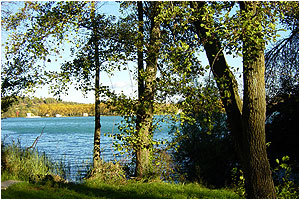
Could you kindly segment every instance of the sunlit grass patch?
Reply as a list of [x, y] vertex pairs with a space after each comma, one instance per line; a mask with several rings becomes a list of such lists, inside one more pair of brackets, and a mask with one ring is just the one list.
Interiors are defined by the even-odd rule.
[[101, 188], [107, 191], [114, 191], [116, 196], [109, 196], [109, 198], [150, 198], [155, 199], [159, 198], [178, 199], [195, 198], [193, 199], [206, 198], [240, 198], [232, 191], [224, 189], [212, 190], [204, 187], [198, 184], [191, 183], [186, 185], [182, 184], [167, 183], [161, 182], [146, 183], [131, 181], [129, 181], [125, 184], [118, 184], [113, 185], [103, 184], [98, 185], [90, 184], [84, 184], [88, 186], [88, 187], [101, 189]]

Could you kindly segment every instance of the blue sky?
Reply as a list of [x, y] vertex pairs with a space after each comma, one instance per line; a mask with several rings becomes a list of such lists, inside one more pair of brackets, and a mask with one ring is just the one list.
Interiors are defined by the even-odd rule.
[[[128, 69], [124, 71], [116, 71], [111, 78], [106, 72], [101, 72], [100, 80], [102, 84], [108, 86], [112, 89], [119, 93], [119, 92], [123, 91], [125, 95], [133, 96], [134, 92], [137, 88], [136, 80], [133, 80], [133, 74], [130, 73]], [[75, 90], [73, 86], [71, 85], [67, 96], [62, 96], [62, 100], [67, 101], [73, 101], [83, 103], [94, 103], [94, 95], [91, 91], [85, 98], [80, 91]], [[107, 14], [118, 16], [120, 15], [119, 10], [119, 4], [113, 1], [105, 1], [100, 10], [100, 12]], [[235, 74], [240, 86], [242, 83], [242, 72], [241, 74], [242, 66], [242, 57], [234, 58], [231, 56], [226, 56], [227, 61], [230, 66], [235, 68], [235, 69], [239, 68], [239, 72]], [[67, 60], [70, 60], [70, 53], [67, 51], [62, 54], [62, 58], [53, 58], [51, 63], [44, 63], [47, 67], [47, 69], [55, 70], [59, 69], [60, 64]], [[36, 90], [35, 94], [28, 94], [38, 97], [53, 97], [53, 95], [49, 94], [48, 87], [43, 87]], [[202, 61], [202, 65], [204, 66], [208, 65], [208, 61], [206, 57], [205, 53], [200, 53], [200, 60]], [[132, 63], [127, 65], [127, 68], [134, 70], [136, 64]], [[68, 44], [65, 44], [65, 49], [69, 48]], [[242, 87], [240, 87], [240, 93], [242, 93]], [[2, 34], [2, 44], [3, 42], [3, 32]], [[54, 60], [57, 59], [57, 61]]]
[[[109, 76], [106, 72], [101, 72], [100, 79], [102, 84], [108, 86], [118, 92], [124, 91], [125, 94], [129, 95], [133, 95], [134, 87], [137, 87], [132, 85], [135, 83], [132, 79], [133, 74], [130, 77], [128, 69], [125, 71], [116, 71], [113, 76]], [[51, 63], [42, 61], [37, 64], [45, 65], [47, 70], [58, 70], [61, 64], [67, 61], [71, 60], [70, 55], [70, 45], [67, 43], [63, 44], [66, 51], [61, 54], [61, 56], [51, 57]], [[63, 101], [73, 101], [83, 103], [94, 103], [94, 95], [92, 91], [86, 96], [84, 97], [81, 91], [78, 91], [71, 85], [67, 95], [63, 95], [62, 98]], [[101, 13], [113, 15], [118, 16], [120, 15], [119, 10], [119, 4], [113, 1], [105, 1], [100, 9]], [[49, 86], [43, 86], [36, 89], [35, 93], [28, 93], [27, 96], [46, 97], [53, 97], [53, 95], [49, 93]], [[23, 6], [21, 2], [16, 3], [18, 4], [13, 4], [9, 9], [15, 12], [17, 11], [19, 6]], [[7, 35], [2, 29], [1, 41], [2, 45], [5, 42]], [[134, 67], [129, 65], [127, 66], [132, 69]], [[3, 54], [1, 58], [3, 59]], [[3, 53], [3, 46], [2, 51]]]

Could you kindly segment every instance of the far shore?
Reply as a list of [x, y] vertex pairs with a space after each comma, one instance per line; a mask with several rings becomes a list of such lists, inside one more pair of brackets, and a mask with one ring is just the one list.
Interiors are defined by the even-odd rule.
[[[38, 118], [59, 118], [74, 117], [96, 117], [92, 115], [88, 116], [82, 116], [76, 115], [78, 116], [58, 116], [60, 117], [52, 116], [37, 116], [25, 117], [27, 116], [23, 117], [5, 117], [1, 118], [1, 120], [5, 119], [14, 118], [23, 118], [27, 119]], [[105, 114], [101, 114], [101, 117], [108, 116], [121, 116], [119, 115]], [[162, 116], [169, 115], [171, 114], [154, 114], [154, 116]]]

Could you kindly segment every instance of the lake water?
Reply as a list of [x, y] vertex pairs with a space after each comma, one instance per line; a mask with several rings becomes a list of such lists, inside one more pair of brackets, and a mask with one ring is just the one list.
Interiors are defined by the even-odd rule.
[[[30, 147], [43, 130], [43, 135], [38, 139], [37, 148], [39, 152], [45, 152], [52, 160], [57, 161], [63, 160], [66, 163], [71, 167], [71, 179], [74, 179], [78, 170], [88, 163], [92, 163], [94, 128], [94, 117], [64, 117], [60, 118], [10, 118], [1, 120], [1, 140], [7, 143], [19, 140], [22, 147]], [[113, 139], [103, 134], [105, 133], [118, 132], [117, 125], [123, 118], [119, 116], [101, 116], [101, 140], [102, 158], [106, 161], [114, 160], [113, 154], [117, 152], [113, 148]], [[168, 133], [170, 129], [169, 124], [163, 123], [154, 135], [154, 139], [168, 139], [169, 137]], [[156, 116], [156, 118], [160, 118], [163, 116]], [[123, 159], [119, 157], [118, 160]]]

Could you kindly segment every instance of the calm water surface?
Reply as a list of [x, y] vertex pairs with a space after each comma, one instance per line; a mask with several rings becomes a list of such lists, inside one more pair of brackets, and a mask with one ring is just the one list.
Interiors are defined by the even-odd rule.
[[[64, 117], [60, 118], [10, 118], [1, 120], [1, 140], [7, 143], [19, 140], [22, 147], [30, 147], [38, 136], [39, 136], [44, 128], [43, 134], [38, 141], [37, 146], [38, 151], [46, 153], [52, 160], [57, 161], [63, 160], [66, 163], [71, 167], [71, 178], [74, 179], [76, 173], [83, 165], [92, 162], [94, 129], [94, 117]], [[112, 138], [102, 135], [105, 133], [118, 132], [117, 125], [122, 119], [120, 116], [103, 116], [101, 119], [101, 139], [102, 157], [105, 161], [114, 160], [114, 151]], [[154, 138], [157, 139], [168, 139], [168, 133], [170, 129], [167, 123], [162, 124], [160, 130], [155, 131]], [[120, 160], [125, 158], [116, 158]], [[158, 119], [161, 116], [157, 116]]]

